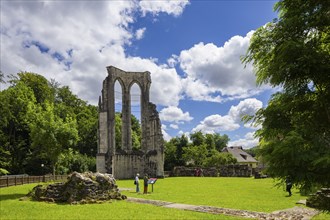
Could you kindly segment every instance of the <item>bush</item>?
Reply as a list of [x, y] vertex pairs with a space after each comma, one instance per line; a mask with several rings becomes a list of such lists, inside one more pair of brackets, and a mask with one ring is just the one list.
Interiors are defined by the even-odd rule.
[[69, 149], [60, 155], [59, 158], [57, 166], [57, 173], [62, 174], [66, 174], [74, 172], [74, 171], [79, 172], [83, 172], [90, 171], [95, 172], [96, 170], [96, 159], [93, 157], [89, 157], [86, 155], [81, 154], [71, 149]]

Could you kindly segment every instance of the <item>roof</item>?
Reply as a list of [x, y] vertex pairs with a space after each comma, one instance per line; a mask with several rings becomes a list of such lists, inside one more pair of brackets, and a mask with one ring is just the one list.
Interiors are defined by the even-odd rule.
[[259, 162], [249, 154], [243, 150], [244, 149], [240, 146], [230, 146], [232, 147], [227, 147], [222, 150], [223, 152], [227, 152], [232, 154], [237, 160], [238, 163], [244, 162], [247, 163], [254, 163]]

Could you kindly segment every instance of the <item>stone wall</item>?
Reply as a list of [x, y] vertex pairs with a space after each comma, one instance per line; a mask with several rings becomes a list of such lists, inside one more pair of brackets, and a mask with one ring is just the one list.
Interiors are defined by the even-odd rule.
[[[237, 164], [235, 165], [226, 165], [222, 166], [219, 168], [213, 168], [215, 167], [209, 168], [202, 168], [203, 172], [203, 176], [214, 177], [220, 176], [223, 177], [251, 177], [253, 173], [253, 172], [252, 168], [247, 165], [241, 165]], [[170, 174], [170, 176], [195, 176], [195, 170], [199, 168], [200, 167], [174, 167], [173, 171]]]
[[[103, 82], [102, 96], [99, 99], [99, 116], [98, 139], [98, 150], [96, 159], [97, 171], [104, 173], [112, 173], [117, 179], [123, 179], [134, 178], [136, 173], [147, 174], [152, 177], [164, 177], [164, 142], [161, 130], [161, 124], [158, 113], [154, 104], [149, 101], [149, 94], [151, 82], [150, 72], [127, 72], [111, 66], [107, 67], [108, 75]], [[130, 91], [133, 84], [137, 84], [140, 88], [141, 94], [141, 149], [138, 151], [133, 150], [132, 146], [131, 127], [131, 97]], [[122, 145], [120, 150], [116, 149], [115, 136], [115, 92], [114, 88], [117, 81], [120, 83], [122, 96], [122, 110], [121, 114], [122, 118]]]

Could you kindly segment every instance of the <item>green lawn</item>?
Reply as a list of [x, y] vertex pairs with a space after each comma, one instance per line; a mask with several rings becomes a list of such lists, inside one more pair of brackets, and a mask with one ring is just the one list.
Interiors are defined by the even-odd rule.
[[[118, 180], [117, 183], [120, 188], [129, 188], [129, 191], [123, 191], [122, 194], [132, 197], [143, 198], [189, 204], [204, 205], [254, 211], [269, 212], [294, 207], [296, 202], [301, 199], [305, 199], [305, 197], [299, 195], [298, 191], [294, 189], [292, 197], [286, 197], [287, 193], [281, 188], [274, 187], [275, 182], [271, 179], [236, 178], [182, 177], [159, 179], [154, 186], [154, 192], [146, 195], [134, 193], [135, 187], [132, 180]], [[233, 217], [222, 215], [217, 215], [187, 211], [170, 209], [143, 204], [137, 204], [124, 201], [115, 201], [111, 203], [82, 205], [62, 205], [31, 201], [19, 201], [19, 198], [26, 195], [36, 184], [29, 184], [29, 185], [10, 187], [0, 189], [0, 219], [240, 219], [237, 217]], [[317, 219], [329, 218], [329, 215], [320, 215]], [[151, 186], [148, 191], [151, 192]]]
[[[121, 187], [133, 188], [131, 191], [122, 193], [130, 197], [136, 197], [167, 201], [180, 203], [215, 206], [220, 207], [237, 209], [254, 211], [267, 212], [289, 208], [295, 206], [296, 201], [307, 198], [300, 195], [296, 189], [293, 189], [293, 196], [289, 197], [285, 197], [288, 193], [283, 190], [283, 188], [277, 188], [273, 179], [235, 178], [201, 177], [177, 177], [171, 178], [159, 179], [154, 186], [154, 192], [147, 195], [139, 194], [134, 193], [134, 189], [133, 180], [126, 180], [118, 181], [118, 185]], [[152, 191], [150, 187], [148, 191]]]
[[111, 203], [82, 205], [63, 205], [32, 201], [19, 201], [19, 199], [27, 194], [36, 184], [28, 184], [28, 185], [8, 187], [9, 188], [0, 188], [0, 220], [11, 219], [60, 219], [64, 220], [69, 219], [144, 219], [215, 219], [235, 220], [244, 218], [240, 218], [223, 215], [218, 215], [188, 211], [165, 208], [144, 204], [138, 204], [125, 201], [114, 201]]

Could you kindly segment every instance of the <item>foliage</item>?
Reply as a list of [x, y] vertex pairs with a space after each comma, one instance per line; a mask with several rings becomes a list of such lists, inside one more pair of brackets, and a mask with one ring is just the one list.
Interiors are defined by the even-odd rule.
[[3, 168], [0, 168], [0, 175], [5, 175], [9, 174], [9, 171]]
[[246, 152], [249, 154], [253, 157], [258, 158], [259, 154], [259, 146], [257, 146], [247, 149], [245, 149], [245, 153]]
[[96, 153], [97, 146], [97, 139], [98, 117], [98, 111], [96, 106], [89, 105], [85, 105], [80, 112], [76, 114], [77, 126], [77, 127], [79, 138], [77, 145], [74, 148], [82, 154], [85, 154], [91, 157], [95, 157]]
[[262, 129], [258, 130], [256, 134], [261, 139], [260, 146], [260, 154], [262, 158], [268, 165], [268, 174], [284, 180], [287, 175], [291, 175], [294, 183], [304, 190], [311, 188], [315, 185], [330, 186], [330, 73], [330, 24], [330, 19], [329, 15], [330, 5], [328, 1], [282, 0], [275, 5], [275, 9], [279, 12], [279, 18], [258, 29], [253, 35], [247, 54], [242, 60], [246, 63], [252, 63], [255, 69], [258, 84], [270, 84], [274, 86], [281, 86], [283, 90], [273, 95], [267, 107], [260, 110], [252, 120], [257, 124], [262, 124]]
[[[0, 168], [8, 171], [12, 174], [20, 174], [24, 173], [38, 175], [50, 172], [50, 168], [56, 161], [56, 155], [70, 147], [76, 151], [91, 157], [95, 157], [97, 148], [97, 142], [96, 138], [98, 119], [97, 107], [90, 105], [73, 94], [68, 86], [62, 86], [54, 80], [49, 81], [42, 76], [34, 73], [24, 72], [20, 72], [16, 76], [12, 75], [8, 77], [9, 88], [0, 92]], [[4, 81], [3, 73], [0, 80]], [[45, 166], [41, 168], [41, 163]], [[51, 152], [48, 153], [47, 147]]]
[[184, 151], [183, 158], [186, 162], [186, 164], [192, 163], [193, 164], [197, 166], [201, 166], [204, 162], [205, 158], [206, 160], [207, 154], [208, 152], [205, 144], [202, 144], [198, 146], [192, 146], [184, 148]]
[[78, 140], [78, 134], [76, 120], [71, 118], [64, 120], [54, 114], [54, 105], [45, 104], [45, 109], [38, 108], [35, 114], [33, 119], [29, 125], [31, 130], [30, 134], [31, 140], [31, 145], [33, 149], [44, 154], [47, 154], [51, 162], [53, 169], [53, 173], [55, 176], [55, 168], [58, 161], [58, 157], [65, 148], [75, 145]]
[[[132, 148], [135, 150], [137, 150], [141, 148], [141, 136], [142, 132], [140, 124], [137, 118], [133, 115], [131, 115], [131, 132], [132, 144]], [[115, 137], [116, 149], [122, 149], [122, 123], [121, 114], [120, 112], [116, 112], [115, 115]]]
[[227, 146], [229, 139], [227, 135], [221, 135], [217, 133], [213, 134], [203, 134], [200, 130], [191, 134], [190, 137], [191, 143], [185, 135], [183, 135], [180, 137], [176, 137], [165, 143], [165, 170], [172, 170], [176, 166], [182, 166], [188, 164], [200, 166], [212, 166], [213, 163], [215, 167], [218, 166], [218, 162], [216, 162], [216, 158], [221, 158], [221, 164], [228, 164], [224, 163], [223, 156], [226, 157], [224, 153], [220, 153], [223, 148]]
[[213, 150], [210, 157], [207, 158], [204, 162], [204, 166], [209, 167], [216, 167], [218, 168], [223, 165], [234, 164], [238, 163], [237, 162], [237, 159], [233, 157], [233, 155], [229, 153], [225, 152], [219, 152], [215, 150]]
[[[0, 160], [4, 162], [5, 166], [3, 168], [13, 174], [18, 173], [25, 173], [25, 160], [30, 152], [29, 129], [28, 125], [30, 120], [28, 116], [28, 111], [36, 106], [36, 100], [32, 90], [22, 82], [17, 82], [15, 86], [11, 86], [7, 89], [0, 92], [0, 146], [2, 154]], [[10, 154], [10, 158], [6, 156]]]
[[173, 169], [176, 165], [176, 147], [172, 141], [167, 142], [165, 141], [164, 159], [164, 170], [169, 171]]
[[93, 157], [89, 157], [85, 155], [83, 155], [78, 152], [73, 150], [74, 149], [68, 148], [70, 149], [66, 150], [59, 155], [59, 159], [56, 167], [57, 171], [57, 173], [62, 174], [68, 174], [74, 172], [74, 171], [82, 173], [88, 171], [96, 172], [96, 159]]

